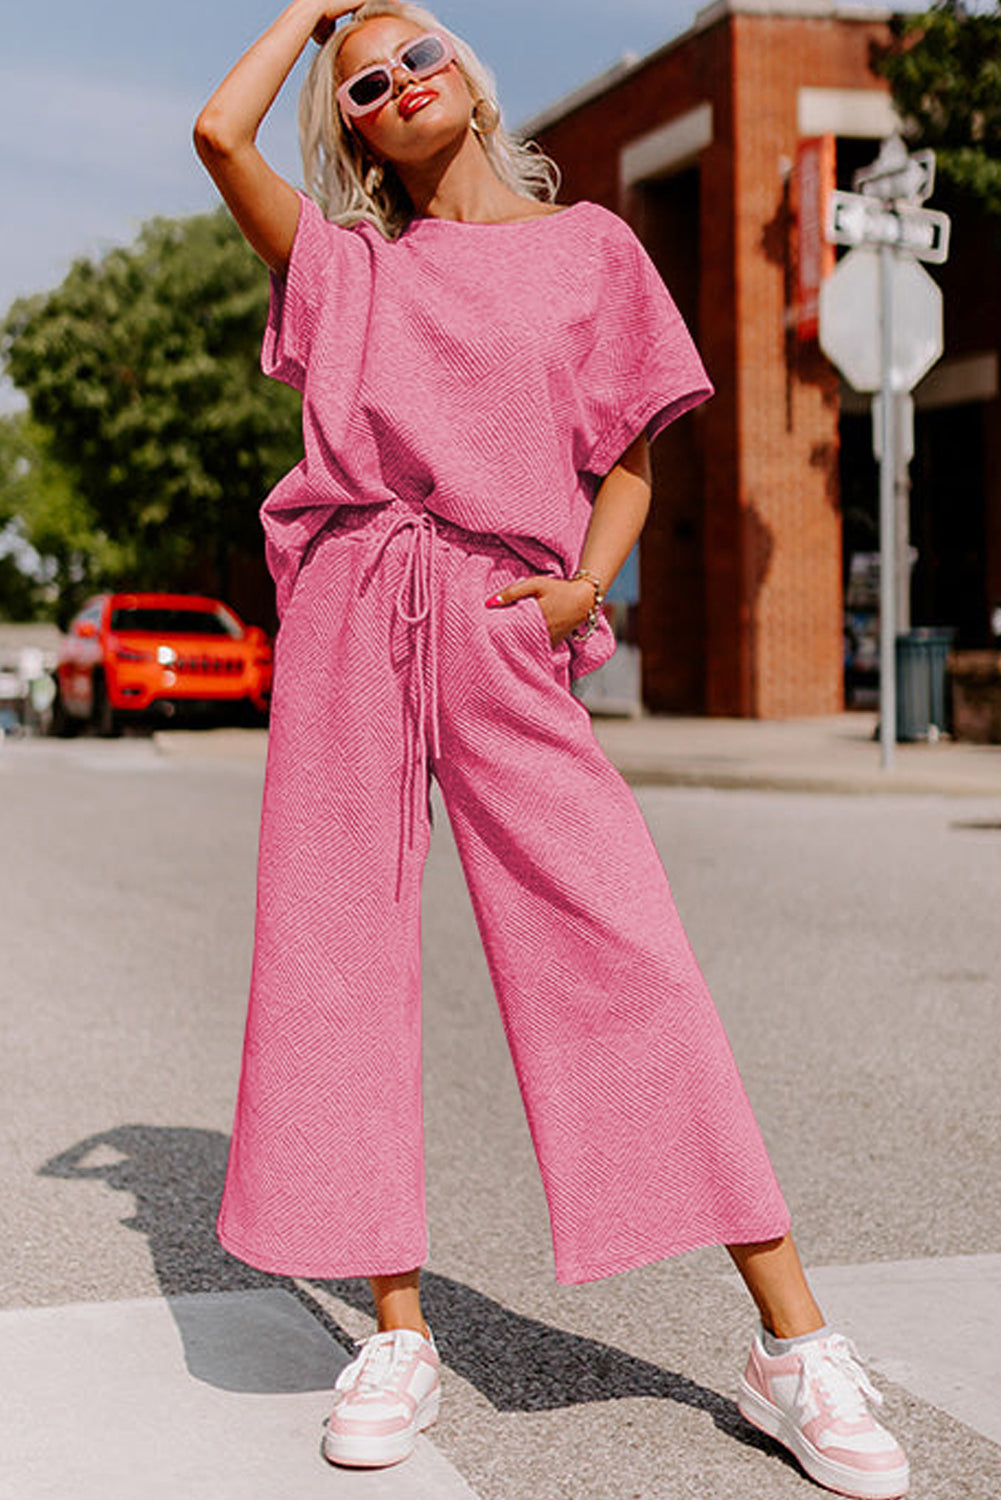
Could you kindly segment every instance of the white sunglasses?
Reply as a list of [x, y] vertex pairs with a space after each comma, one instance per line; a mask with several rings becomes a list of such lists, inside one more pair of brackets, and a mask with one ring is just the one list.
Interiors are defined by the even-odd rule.
[[438, 33], [426, 33], [405, 43], [393, 54], [391, 59], [370, 65], [351, 76], [337, 90], [337, 100], [344, 114], [358, 118], [373, 112], [390, 98], [394, 89], [393, 72], [400, 65], [415, 79], [423, 79], [443, 70], [455, 57], [455, 51], [450, 39]]

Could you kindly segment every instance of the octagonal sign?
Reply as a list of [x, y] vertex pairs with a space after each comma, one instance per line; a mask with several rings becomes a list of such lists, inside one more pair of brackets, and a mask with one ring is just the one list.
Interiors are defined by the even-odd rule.
[[[841, 260], [821, 288], [819, 302], [819, 346], [853, 388], [866, 393], [881, 389], [880, 251], [862, 247], [853, 250]], [[943, 301], [940, 289], [924, 268], [909, 256], [893, 255], [891, 265], [892, 358], [891, 367], [892, 390], [899, 392], [911, 391], [943, 353]]]

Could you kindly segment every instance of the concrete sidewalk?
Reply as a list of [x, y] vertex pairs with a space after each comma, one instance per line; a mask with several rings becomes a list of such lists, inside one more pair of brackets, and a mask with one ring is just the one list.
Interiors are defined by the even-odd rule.
[[[673, 785], [829, 792], [847, 794], [894, 793], [975, 796], [1001, 795], [1001, 746], [961, 744], [948, 741], [897, 745], [893, 771], [880, 770], [880, 747], [875, 739], [877, 715], [868, 711], [818, 718], [773, 721], [647, 716], [632, 719], [594, 716], [596, 738], [627, 780], [636, 785]], [[205, 731], [164, 730], [154, 736], [156, 747], [164, 756], [229, 761], [263, 761], [266, 749], [265, 731], [225, 729]]]
[[14, 1500], [240, 1500], [417, 1500], [476, 1500], [475, 1493], [425, 1436], [406, 1465], [372, 1471], [335, 1468], [319, 1457], [320, 1440], [334, 1379], [350, 1358], [290, 1294], [279, 1288], [239, 1293], [212, 1293], [0, 1311], [0, 1371], [6, 1396], [0, 1420], [4, 1457], [0, 1496]]
[[594, 717], [594, 726], [599, 741], [615, 765], [633, 783], [868, 794], [882, 792], [948, 795], [1001, 795], [1001, 746], [959, 744], [943, 738], [936, 743], [897, 744], [893, 771], [881, 770], [876, 713], [865, 711], [815, 718], [774, 721], [647, 716], [632, 720]]

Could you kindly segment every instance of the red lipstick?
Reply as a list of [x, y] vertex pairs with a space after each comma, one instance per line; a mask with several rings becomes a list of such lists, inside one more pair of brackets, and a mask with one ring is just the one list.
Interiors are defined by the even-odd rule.
[[426, 104], [439, 96], [436, 90], [424, 88], [416, 88], [407, 91], [401, 98], [398, 107], [399, 112], [402, 117], [407, 119]]

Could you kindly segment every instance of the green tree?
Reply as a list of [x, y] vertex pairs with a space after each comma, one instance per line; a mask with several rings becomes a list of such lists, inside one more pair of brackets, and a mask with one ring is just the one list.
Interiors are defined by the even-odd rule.
[[1001, 3], [996, 0], [991, 10], [972, 9], [961, 0], [942, 0], [924, 13], [898, 15], [893, 19], [894, 43], [879, 60], [879, 67], [890, 82], [895, 103], [907, 123], [907, 133], [913, 145], [934, 148], [940, 176], [964, 194], [974, 197], [987, 212], [1001, 216]]
[[[64, 624], [88, 595], [130, 574], [136, 564], [131, 545], [113, 542], [99, 526], [93, 512], [63, 465], [53, 456], [47, 432], [25, 412], [0, 417], [0, 537], [7, 548], [0, 580], [0, 615], [14, 619], [49, 618]], [[27, 554], [30, 563], [19, 563], [18, 554]]]
[[79, 260], [56, 290], [15, 302], [2, 325], [3, 354], [11, 379], [29, 398], [33, 418], [47, 432], [52, 458], [65, 468], [86, 504], [94, 527], [131, 555], [130, 580], [135, 587], [182, 585], [208, 561], [220, 590], [227, 588], [227, 559], [231, 548], [256, 549], [261, 546], [257, 510], [267, 490], [300, 455], [299, 400], [295, 393], [264, 379], [257, 360], [267, 304], [267, 276], [224, 210], [183, 220], [153, 219], [143, 227], [134, 246], [115, 249], [97, 261]]
[[23, 622], [45, 617], [37, 583], [19, 564], [16, 554], [16, 536], [8, 531], [0, 532], [0, 621]]

